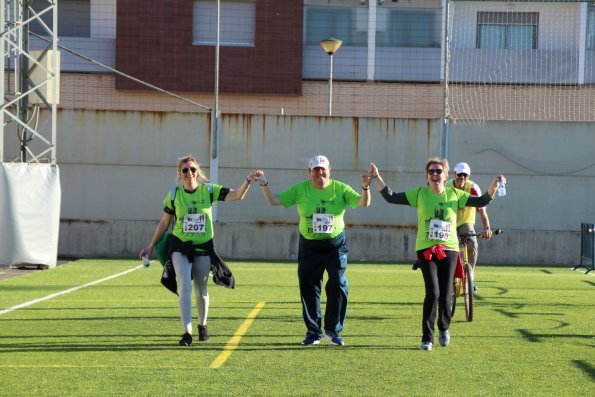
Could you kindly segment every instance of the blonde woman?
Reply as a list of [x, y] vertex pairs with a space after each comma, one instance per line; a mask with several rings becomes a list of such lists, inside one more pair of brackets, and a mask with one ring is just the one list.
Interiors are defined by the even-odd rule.
[[175, 222], [168, 249], [175, 272], [179, 291], [179, 305], [183, 334], [179, 342], [180, 346], [191, 346], [193, 339], [191, 289], [194, 285], [196, 303], [198, 312], [198, 325], [199, 341], [208, 341], [207, 319], [209, 307], [209, 297], [207, 287], [211, 263], [221, 260], [214, 250], [213, 241], [214, 235], [211, 208], [215, 201], [229, 201], [242, 200], [248, 191], [250, 183], [256, 178], [256, 173], [252, 171], [236, 190], [216, 184], [211, 184], [203, 174], [199, 164], [193, 156], [185, 156], [178, 159], [177, 176], [178, 185], [172, 207], [171, 192], [164, 199], [164, 213], [149, 244], [141, 253], [151, 255], [156, 244], [167, 229], [173, 217]]

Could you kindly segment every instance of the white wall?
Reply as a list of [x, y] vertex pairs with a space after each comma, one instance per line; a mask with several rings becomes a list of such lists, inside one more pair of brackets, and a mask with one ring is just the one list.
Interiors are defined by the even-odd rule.
[[[57, 156], [61, 174], [62, 199], [59, 255], [79, 257], [108, 256], [134, 256], [148, 242], [161, 215], [164, 197], [174, 182], [176, 159], [182, 154], [193, 154], [208, 167], [209, 148], [208, 118], [206, 114], [177, 113], [64, 111], [59, 112]], [[493, 202], [488, 209], [493, 226], [506, 229], [506, 234], [481, 245], [480, 262], [501, 263], [577, 264], [580, 260], [580, 222], [595, 222], [595, 160], [592, 155], [595, 139], [590, 123], [531, 123], [491, 122], [481, 125], [451, 125], [449, 150], [451, 164], [465, 160], [472, 165], [472, 177], [484, 190], [494, 173], [502, 172], [508, 176], [508, 196]], [[423, 168], [427, 159], [440, 153], [441, 125], [440, 120], [410, 119], [235, 115], [223, 115], [219, 179], [223, 185], [234, 188], [239, 186], [252, 168], [265, 169], [273, 193], [307, 177], [307, 159], [320, 152], [330, 158], [334, 177], [359, 188], [360, 176], [371, 160], [378, 165], [389, 185], [399, 192], [425, 183]], [[219, 222], [216, 227], [216, 243], [225, 258], [295, 259], [297, 247], [297, 213], [295, 208], [268, 207], [258, 186], [254, 185], [243, 202], [218, 203]], [[346, 213], [352, 260], [409, 261], [414, 257], [416, 214], [415, 209], [387, 204], [374, 190], [371, 208], [351, 210]], [[18, 143], [10, 132], [5, 147], [6, 159], [18, 153]]]

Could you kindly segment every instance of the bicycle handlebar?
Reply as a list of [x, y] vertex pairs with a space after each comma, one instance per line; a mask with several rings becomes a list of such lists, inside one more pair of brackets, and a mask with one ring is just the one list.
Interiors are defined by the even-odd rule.
[[[460, 242], [467, 242], [471, 237], [475, 237], [484, 238], [484, 233], [482, 232], [478, 233], [474, 232], [468, 232], [458, 235], [458, 237]], [[492, 231], [492, 235], [498, 235], [504, 232], [504, 230], [500, 229], [496, 229]]]

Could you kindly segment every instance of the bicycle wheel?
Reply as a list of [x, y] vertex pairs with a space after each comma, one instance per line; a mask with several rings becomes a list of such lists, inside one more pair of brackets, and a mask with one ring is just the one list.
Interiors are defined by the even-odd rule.
[[473, 297], [474, 299], [473, 290], [473, 276], [472, 271], [469, 265], [465, 265], [465, 272], [464, 293], [465, 307], [466, 317], [469, 322], [473, 321]]

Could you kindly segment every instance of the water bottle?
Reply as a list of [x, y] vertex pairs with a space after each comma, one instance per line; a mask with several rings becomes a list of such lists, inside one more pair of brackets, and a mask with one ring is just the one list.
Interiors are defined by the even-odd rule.
[[502, 181], [501, 178], [499, 178], [497, 188], [497, 195], [501, 197], [506, 196], [506, 190], [505, 185]]
[[141, 258], [142, 260], [142, 264], [144, 268], [149, 268], [150, 266], [150, 259], [147, 253], [143, 251]]

